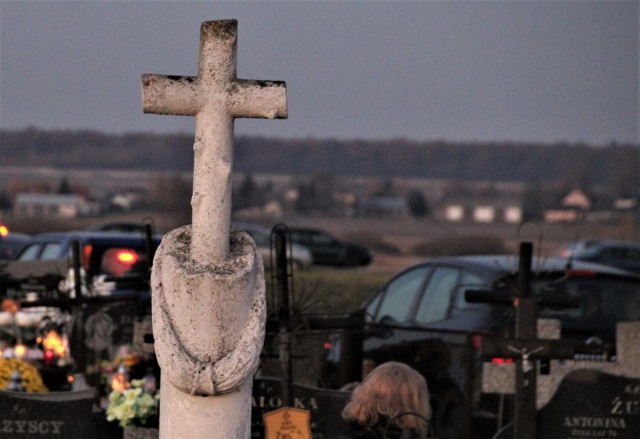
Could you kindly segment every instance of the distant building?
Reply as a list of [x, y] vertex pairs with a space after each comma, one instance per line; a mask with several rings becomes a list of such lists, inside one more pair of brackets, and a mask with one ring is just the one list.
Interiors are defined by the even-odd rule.
[[574, 223], [580, 221], [588, 210], [592, 207], [592, 201], [584, 192], [578, 189], [573, 189], [559, 200], [560, 201], [544, 212], [544, 220], [548, 223], [559, 223], [557, 222]]
[[360, 214], [370, 217], [405, 217], [409, 215], [408, 203], [405, 198], [389, 196], [374, 196], [372, 197], [363, 199], [360, 201], [359, 208]]
[[99, 209], [96, 204], [87, 202], [83, 197], [73, 194], [50, 194], [18, 193], [15, 199], [13, 209], [15, 215], [25, 217], [35, 217], [39, 216], [44, 217], [71, 218], [82, 216], [91, 215], [99, 213]]
[[454, 222], [471, 221], [479, 223], [494, 223], [499, 222], [516, 224], [521, 222], [523, 217], [523, 211], [520, 199], [502, 196], [490, 197], [463, 197], [444, 200], [439, 210], [442, 220]]
[[465, 206], [462, 204], [458, 204], [455, 203], [451, 204], [446, 204], [443, 209], [444, 213], [443, 212], [444, 220], [454, 222], [462, 222], [465, 218]]

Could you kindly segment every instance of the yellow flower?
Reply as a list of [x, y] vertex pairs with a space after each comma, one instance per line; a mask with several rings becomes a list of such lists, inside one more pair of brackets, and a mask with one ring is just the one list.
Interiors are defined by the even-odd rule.
[[11, 375], [14, 370], [18, 370], [20, 373], [23, 386], [27, 392], [38, 393], [43, 393], [48, 391], [37, 368], [25, 361], [11, 358], [0, 358], [0, 389], [5, 390], [9, 384]]

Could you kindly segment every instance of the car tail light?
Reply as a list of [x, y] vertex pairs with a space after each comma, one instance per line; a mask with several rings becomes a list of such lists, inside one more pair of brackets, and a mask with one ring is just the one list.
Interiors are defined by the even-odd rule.
[[138, 260], [138, 255], [135, 251], [129, 250], [118, 250], [115, 257], [118, 262], [124, 265], [130, 266], [135, 264]]
[[596, 272], [591, 270], [584, 270], [569, 269], [565, 270], [565, 275], [569, 277], [596, 277]]
[[93, 250], [93, 246], [91, 244], [87, 244], [83, 247], [82, 260], [82, 265], [86, 273], [87, 271], [88, 273], [89, 269], [91, 256]]
[[511, 364], [513, 363], [513, 359], [509, 358], [492, 358], [491, 361], [491, 363], [496, 364]]
[[9, 234], [9, 230], [7, 226], [3, 225], [0, 225], [0, 236], [7, 236]]
[[[471, 341], [472, 339], [472, 343], [474, 350], [479, 351], [480, 351], [482, 344], [482, 336], [480, 335], [473, 335]], [[513, 363], [513, 359], [509, 358], [504, 358], [494, 357], [496, 358], [491, 358], [490, 362], [494, 364], [509, 364]]]
[[139, 261], [140, 257], [138, 253], [135, 250], [127, 248], [111, 248], [104, 252], [102, 259], [101, 269], [108, 274], [116, 276], [121, 276], [131, 271], [132, 267]]

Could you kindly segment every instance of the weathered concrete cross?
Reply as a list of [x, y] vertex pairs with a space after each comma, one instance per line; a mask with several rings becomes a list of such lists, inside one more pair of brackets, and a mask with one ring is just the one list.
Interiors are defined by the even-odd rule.
[[201, 27], [200, 44], [199, 73], [197, 77], [147, 74], [142, 76], [142, 96], [144, 113], [151, 113], [196, 116], [196, 132], [194, 146], [194, 174], [192, 204], [191, 260], [205, 265], [223, 263], [229, 251], [229, 238], [231, 211], [231, 176], [232, 172], [234, 119], [239, 117], [262, 118], [287, 118], [286, 85], [281, 81], [265, 81], [236, 79], [236, 66], [237, 20], [232, 20], [204, 22]]

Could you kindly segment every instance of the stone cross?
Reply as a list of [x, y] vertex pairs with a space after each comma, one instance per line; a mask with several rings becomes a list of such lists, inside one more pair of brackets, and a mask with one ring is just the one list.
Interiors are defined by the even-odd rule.
[[284, 82], [236, 79], [236, 56], [237, 20], [203, 22], [201, 27], [199, 69], [198, 76], [169, 76], [146, 74], [142, 76], [142, 89], [143, 109], [145, 113], [196, 116], [196, 133], [194, 147], [194, 169], [192, 205], [192, 229], [191, 258], [202, 264], [224, 261], [228, 253], [231, 210], [231, 181], [233, 152], [233, 131], [234, 119], [239, 117], [262, 118], [287, 118], [286, 87]]
[[258, 365], [265, 335], [266, 307], [263, 263], [252, 239], [244, 232], [230, 229], [233, 126], [235, 117], [287, 117], [285, 83], [272, 81], [241, 80], [236, 78], [236, 20], [204, 22], [201, 29], [199, 73], [197, 77], [142, 75], [143, 108], [145, 112], [196, 116], [196, 124], [192, 224], [166, 233], [155, 255], [151, 274], [154, 347], [161, 370], [160, 439], [191, 438], [249, 439], [250, 433], [251, 395], [252, 379]]

